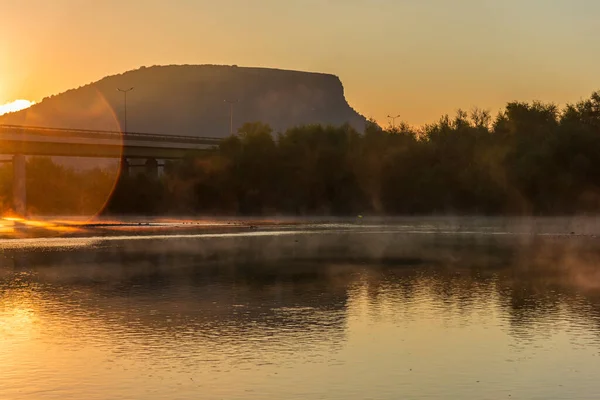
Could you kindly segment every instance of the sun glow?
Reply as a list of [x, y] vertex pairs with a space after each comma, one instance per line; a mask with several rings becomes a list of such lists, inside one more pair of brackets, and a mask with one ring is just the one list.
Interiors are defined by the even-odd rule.
[[27, 234], [30, 229], [44, 230], [48, 232], [65, 233], [70, 233], [75, 232], [79, 229], [77, 221], [62, 221], [38, 220], [21, 218], [21, 217], [6, 216], [4, 217], [0, 217], [0, 234], [6, 234], [13, 238], [21, 236], [19, 233], [23, 233]]
[[34, 104], [36, 104], [35, 103], [28, 100], [19, 99], [12, 102], [7, 103], [3, 105], [0, 105], [0, 115], [6, 114], [7, 113], [19, 111], [28, 108]]

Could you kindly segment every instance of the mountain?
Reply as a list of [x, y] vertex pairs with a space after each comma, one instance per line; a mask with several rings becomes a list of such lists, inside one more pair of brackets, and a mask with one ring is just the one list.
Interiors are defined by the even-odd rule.
[[82, 129], [117, 130], [124, 128], [124, 94], [116, 89], [135, 88], [127, 94], [127, 131], [136, 132], [215, 137], [228, 136], [230, 129], [230, 104], [224, 100], [233, 101], [233, 125], [234, 131], [245, 122], [259, 121], [268, 123], [277, 131], [304, 124], [317, 123], [338, 125], [348, 123], [362, 131], [367, 120], [351, 108], [345, 99], [343, 85], [336, 75], [262, 68], [246, 68], [234, 66], [199, 65], [172, 65], [147, 67], [104, 78], [99, 81], [47, 98], [26, 110], [0, 116], [0, 124], [7, 124]]

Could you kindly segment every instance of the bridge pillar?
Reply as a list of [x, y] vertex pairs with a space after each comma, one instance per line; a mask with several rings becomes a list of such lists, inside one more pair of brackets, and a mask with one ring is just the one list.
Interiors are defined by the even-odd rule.
[[159, 176], [158, 161], [154, 158], [148, 158], [145, 163], [146, 172], [147, 176], [151, 177], [152, 178], [158, 178]]
[[121, 176], [128, 177], [130, 174], [130, 164], [127, 158], [123, 157], [121, 159], [121, 166], [120, 164], [121, 172]]
[[14, 211], [20, 216], [26, 216], [26, 156], [22, 154], [17, 154], [13, 156], [13, 199]]
[[165, 167], [166, 161], [164, 160], [157, 160], [158, 162], [158, 176], [159, 178], [165, 175]]

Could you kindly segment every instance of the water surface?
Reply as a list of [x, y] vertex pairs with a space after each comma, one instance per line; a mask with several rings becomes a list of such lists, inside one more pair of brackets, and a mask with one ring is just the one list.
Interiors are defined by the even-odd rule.
[[600, 391], [597, 373], [600, 362], [600, 280], [596, 273], [598, 241], [591, 235], [579, 236], [554, 231], [547, 235], [484, 229], [433, 229], [405, 225], [259, 229], [249, 232], [188, 234], [175, 237], [148, 236], [29, 239], [1, 242], [0, 277], [0, 399], [507, 399], [593, 399]]

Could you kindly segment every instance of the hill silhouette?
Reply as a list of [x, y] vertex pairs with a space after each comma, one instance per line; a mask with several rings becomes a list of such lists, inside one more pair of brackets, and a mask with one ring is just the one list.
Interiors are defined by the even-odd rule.
[[245, 121], [263, 121], [279, 132], [293, 126], [308, 124], [328, 124], [337, 125], [348, 123], [360, 130], [364, 128], [366, 119], [349, 106], [344, 96], [343, 84], [336, 75], [261, 68], [246, 68], [234, 66], [199, 65], [172, 65], [147, 67], [104, 78], [96, 82], [47, 98], [26, 110], [1, 116], [0, 124], [9, 124], [81, 129], [122, 130], [124, 126], [124, 95], [116, 89], [135, 87], [127, 96], [127, 131], [139, 132], [219, 137], [227, 136], [230, 132], [230, 113], [228, 101], [235, 101], [233, 128], [235, 132]]

